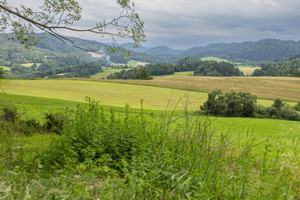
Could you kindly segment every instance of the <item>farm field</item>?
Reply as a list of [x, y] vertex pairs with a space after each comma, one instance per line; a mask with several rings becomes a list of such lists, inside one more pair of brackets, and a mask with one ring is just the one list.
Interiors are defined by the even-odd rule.
[[153, 80], [104, 80], [110, 82], [131, 84], [142, 85], [147, 85], [170, 88], [177, 89], [186, 89], [194, 91], [205, 92], [209, 92], [217, 88], [222, 90], [224, 92], [228, 92], [232, 90], [245, 92], [249, 92], [263, 99], [272, 99], [279, 98], [286, 101], [293, 101], [295, 102], [300, 101], [300, 78], [286, 77], [201, 77], [190, 76], [186, 77], [158, 77]]
[[103, 71], [104, 72], [100, 72], [96, 74], [92, 75], [91, 76], [92, 79], [103, 79], [107, 77], [105, 76], [107, 76], [114, 73], [119, 72], [125, 69], [113, 69], [110, 67], [102, 67]]
[[244, 73], [244, 75], [249, 75], [249, 76], [253, 74], [253, 72], [257, 69], [262, 69], [260, 67], [248, 66], [236, 66], [238, 69]]
[[[200, 106], [207, 100], [207, 93], [203, 92], [183, 90], [186, 88], [181, 88], [175, 89], [159, 87], [154, 87], [142, 85], [124, 84], [105, 81], [81, 80], [1, 80], [2, 90], [9, 94], [32, 96], [59, 99], [80, 102], [85, 102], [85, 97], [87, 96], [97, 100], [103, 105], [118, 106], [128, 104], [134, 108], [140, 108], [140, 99], [144, 99], [144, 106], [146, 109], [159, 110], [164, 110], [166, 109], [171, 110], [175, 108], [179, 110], [183, 110], [187, 104], [189, 110], [198, 110]], [[273, 103], [273, 100], [263, 99], [258, 99], [258, 103], [262, 105], [269, 106]], [[294, 105], [294, 101], [289, 104]]]
[[85, 97], [87, 96], [97, 100], [103, 105], [118, 106], [123, 106], [128, 103], [131, 107], [138, 108], [140, 107], [140, 100], [144, 98], [144, 105], [145, 109], [163, 110], [168, 106], [168, 109], [172, 110], [177, 104], [177, 109], [184, 109], [185, 102], [189, 100], [189, 109], [198, 109], [200, 105], [208, 98], [206, 93], [193, 92], [181, 90], [176, 90], [167, 88], [163, 88], [144, 86], [125, 84], [112, 83], [100, 81], [82, 80], [1, 80], [2, 90], [9, 94], [23, 95], [30, 96], [50, 98], [81, 102], [85, 102]]

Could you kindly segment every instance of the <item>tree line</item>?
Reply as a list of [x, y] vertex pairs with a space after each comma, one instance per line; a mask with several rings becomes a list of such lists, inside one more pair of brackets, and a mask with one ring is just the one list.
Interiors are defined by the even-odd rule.
[[221, 90], [217, 89], [208, 94], [208, 99], [200, 108], [203, 113], [207, 115], [221, 116], [228, 117], [248, 117], [265, 118], [280, 119], [300, 121], [300, 113], [299, 115], [300, 107], [300, 102], [295, 106], [290, 106], [287, 104], [282, 102], [279, 98], [275, 99], [273, 104], [269, 107], [262, 106], [257, 104], [257, 96], [250, 93], [238, 92], [233, 91], [223, 94]]
[[[174, 72], [190, 71], [194, 71], [194, 76], [240, 76], [244, 74], [232, 64], [227, 62], [203, 61], [199, 58], [191, 57], [186, 57], [173, 64], [162, 64], [164, 63], [149, 64], [142, 69], [145, 70], [149, 73], [149, 76], [160, 75], [168, 75], [176, 73]], [[137, 79], [136, 77], [137, 69], [133, 69], [132, 70], [122, 71], [108, 76], [107, 79]], [[149, 79], [149, 77], [146, 78]]]
[[265, 63], [261, 65], [261, 69], [256, 69], [253, 74], [253, 76], [281, 76], [296, 77], [300, 77], [300, 54], [298, 54], [285, 61], [269, 63]]

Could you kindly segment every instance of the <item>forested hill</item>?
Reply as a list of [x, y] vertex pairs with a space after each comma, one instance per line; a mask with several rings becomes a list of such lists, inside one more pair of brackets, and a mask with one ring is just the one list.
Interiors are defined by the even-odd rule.
[[[31, 46], [30, 48], [26, 48], [22, 45], [17, 42], [8, 39], [8, 37], [3, 34], [0, 34], [0, 66], [5, 66], [10, 67], [15, 64], [36, 63], [43, 63], [51, 61], [55, 61], [67, 59], [79, 60], [82, 62], [87, 62], [93, 60], [91, 55], [86, 52], [73, 47], [70, 45], [63, 43], [57, 39], [51, 36], [42, 34], [38, 34], [37, 36], [42, 38], [37, 46]], [[83, 47], [88, 47], [92, 48], [94, 47], [91, 42], [85, 41], [80, 40], [78, 41], [86, 45]]]
[[236, 62], [255, 62], [259, 63], [266, 62], [278, 61], [287, 59], [296, 54], [300, 53], [300, 42], [292, 41], [291, 40], [287, 41], [276, 39], [265, 39], [260, 41], [252, 42], [234, 43], [226, 44], [222, 43], [216, 44], [212, 44], [205, 47], [196, 47], [189, 49], [183, 53], [186, 56], [195, 56], [199, 57], [214, 56], [224, 58]]
[[[247, 64], [260, 64], [266, 62], [272, 62], [286, 60], [292, 56], [300, 53], [300, 42], [288, 40], [290, 41], [275, 39], [265, 39], [258, 41], [253, 42], [231, 43], [227, 44], [223, 43], [211, 44], [207, 46], [203, 47], [194, 47], [184, 51], [175, 50], [162, 46], [151, 48], [143, 48], [140, 52], [140, 48], [136, 50], [130, 49], [139, 53], [131, 55], [135, 59], [139, 58], [142, 61], [151, 62], [151, 56], [158, 55], [171, 58], [173, 60], [183, 58], [187, 56], [202, 57], [217, 57], [226, 59], [235, 62]], [[143, 57], [141, 56], [141, 52], [145, 53]]]
[[274, 62], [261, 64], [261, 68], [254, 71], [253, 76], [283, 76], [300, 77], [300, 54], [296, 54], [298, 55], [295, 55], [288, 60], [279, 62]]

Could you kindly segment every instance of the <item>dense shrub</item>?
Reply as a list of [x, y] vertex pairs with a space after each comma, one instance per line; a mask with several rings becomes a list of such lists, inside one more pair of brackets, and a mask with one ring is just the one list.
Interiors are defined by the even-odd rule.
[[18, 115], [17, 109], [13, 107], [10, 107], [6, 106], [2, 108], [2, 113], [0, 117], [3, 120], [13, 122], [18, 119], [19, 116]]
[[300, 102], [298, 102], [294, 107], [295, 110], [299, 112], [300, 112]]
[[300, 121], [300, 114], [295, 110], [296, 106], [292, 107], [284, 103], [278, 98], [275, 99], [273, 104], [269, 107], [260, 106], [256, 104], [257, 100], [256, 96], [249, 93], [245, 93], [241, 92], [237, 93], [233, 91], [224, 94], [219, 90], [215, 90], [208, 94], [208, 99], [200, 108], [205, 114], [210, 115], [232, 117], [256, 117], [261, 118], [284, 119], [289, 120]]
[[222, 116], [239, 117], [237, 116], [244, 117], [253, 117], [254, 115], [255, 109], [255, 105], [257, 98], [256, 96], [249, 93], [245, 93], [241, 92], [237, 93], [233, 91], [229, 93], [224, 94], [219, 90], [214, 90], [214, 91], [208, 94], [208, 99], [200, 108], [207, 114]]
[[45, 113], [46, 122], [45, 122], [44, 126], [47, 131], [53, 132], [59, 134], [60, 134], [63, 128], [64, 122], [65, 122], [67, 118], [65, 114], [63, 113]]
[[232, 64], [227, 62], [220, 62], [210, 61], [207, 61], [203, 62], [196, 68], [194, 72], [194, 76], [240, 76], [244, 74]]
[[99, 162], [110, 167], [117, 168], [124, 158], [128, 163], [132, 158], [132, 156], [138, 152], [143, 139], [139, 137], [141, 133], [146, 132], [141, 124], [141, 119], [134, 117], [125, 117], [125, 119], [116, 117], [112, 111], [109, 117], [105, 114], [103, 110], [99, 109], [96, 103], [90, 100], [88, 108], [78, 107], [76, 111], [73, 111], [74, 119], [65, 122], [62, 138], [55, 142], [53, 147], [47, 154], [45, 162], [50, 162], [49, 165], [58, 164], [62, 166], [67, 162], [66, 157], [72, 159], [71, 162], [75, 164], [93, 161], [94, 162]]

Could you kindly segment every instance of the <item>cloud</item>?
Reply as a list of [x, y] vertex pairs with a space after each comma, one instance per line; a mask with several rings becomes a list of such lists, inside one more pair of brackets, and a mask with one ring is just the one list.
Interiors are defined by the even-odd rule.
[[[183, 48], [199, 45], [204, 45], [217, 42], [235, 42], [249, 40], [256, 40], [266, 38], [274, 38], [300, 40], [300, 28], [299, 24], [300, 18], [300, 0], [195, 0], [134, 0], [136, 6], [136, 10], [140, 15], [145, 24], [145, 29], [147, 37], [147, 45], [168, 45], [172, 47]], [[77, 23], [76, 26], [87, 27], [92, 26], [101, 19], [110, 19], [117, 16], [120, 12], [119, 6], [113, 0], [78, 0], [83, 9], [81, 22]], [[27, 2], [31, 6], [35, 2], [40, 2], [40, 0], [11, 0], [12, 3]], [[88, 34], [87, 37], [93, 37]]]

